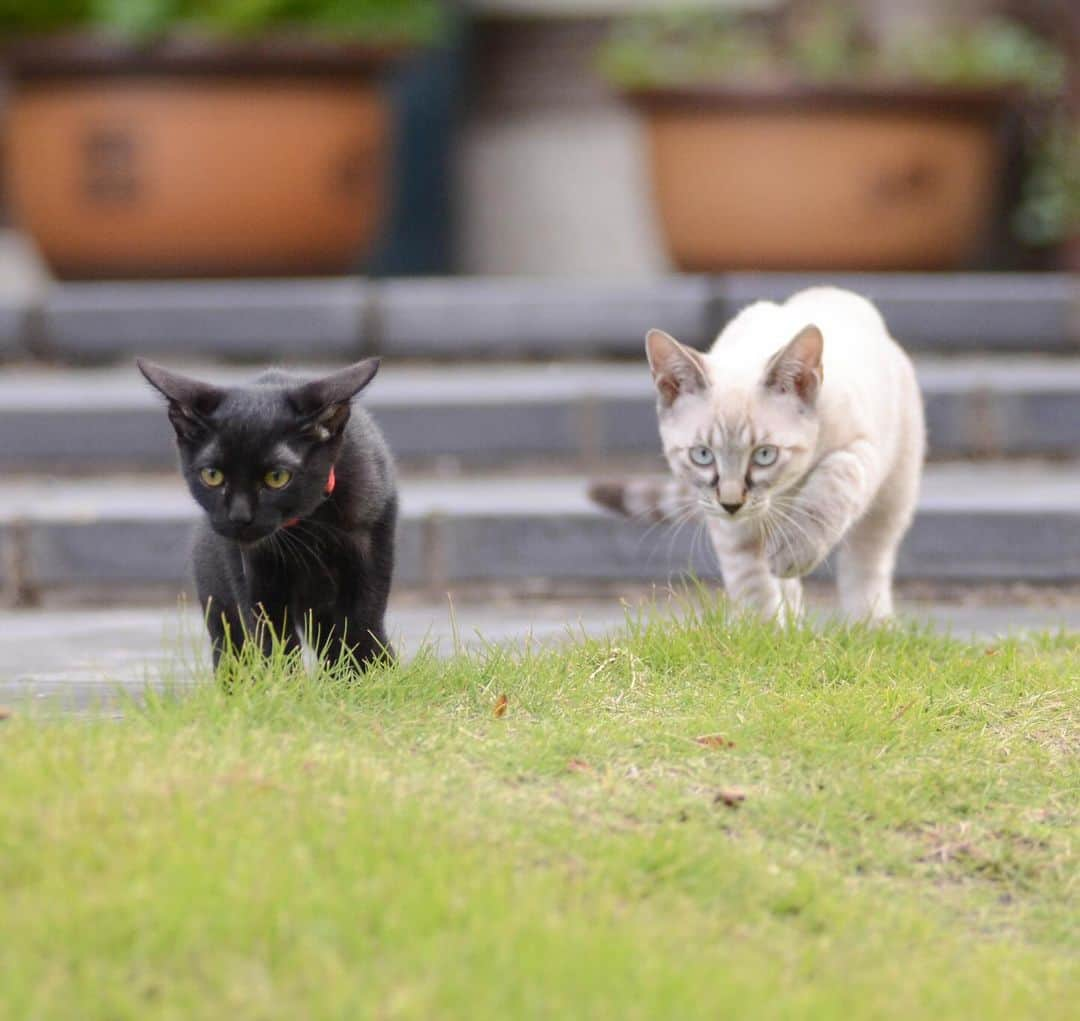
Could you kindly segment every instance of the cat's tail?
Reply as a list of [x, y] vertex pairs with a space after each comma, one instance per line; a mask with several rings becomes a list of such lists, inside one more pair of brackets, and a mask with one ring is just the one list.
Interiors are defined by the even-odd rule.
[[661, 522], [675, 519], [694, 504], [694, 495], [689, 488], [670, 478], [632, 478], [620, 480], [598, 480], [589, 484], [588, 495], [594, 503], [627, 517], [644, 521]]

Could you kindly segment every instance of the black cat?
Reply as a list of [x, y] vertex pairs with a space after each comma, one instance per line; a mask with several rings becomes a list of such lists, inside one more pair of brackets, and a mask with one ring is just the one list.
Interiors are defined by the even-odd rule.
[[168, 399], [168, 415], [175, 430], [183, 476], [206, 515], [197, 532], [194, 555], [196, 585], [210, 634], [215, 668], [226, 648], [256, 640], [268, 654], [276, 637], [295, 650], [304, 633], [322, 655], [335, 659], [347, 653], [363, 668], [380, 656], [392, 657], [383, 623], [393, 569], [397, 501], [392, 458], [381, 434], [369, 415], [349, 402], [373, 379], [380, 362], [371, 358], [322, 378], [306, 381], [272, 369], [247, 386], [224, 388], [186, 377], [141, 359], [136, 363], [147, 380]]

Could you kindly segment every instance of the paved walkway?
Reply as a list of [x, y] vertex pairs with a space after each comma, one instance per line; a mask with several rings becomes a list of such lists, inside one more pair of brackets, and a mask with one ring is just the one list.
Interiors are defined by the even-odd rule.
[[[208, 662], [201, 622], [196, 611], [165, 607], [148, 609], [16, 611], [0, 613], [0, 705], [16, 705], [28, 698], [75, 711], [108, 706], [120, 692], [139, 693], [147, 684], [184, 686], [191, 683]], [[444, 654], [454, 650], [455, 632], [460, 643], [519, 641], [530, 634], [540, 641], [558, 641], [570, 634], [600, 635], [620, 628], [626, 612], [616, 599], [467, 604], [455, 607], [453, 620], [446, 604], [402, 606], [391, 614], [391, 626], [397, 646], [408, 655], [429, 640]], [[1072, 601], [1059, 605], [1009, 605], [974, 607], [964, 605], [915, 603], [904, 607], [905, 618], [928, 622], [959, 637], [988, 637], [1027, 630], [1080, 629], [1080, 602]]]

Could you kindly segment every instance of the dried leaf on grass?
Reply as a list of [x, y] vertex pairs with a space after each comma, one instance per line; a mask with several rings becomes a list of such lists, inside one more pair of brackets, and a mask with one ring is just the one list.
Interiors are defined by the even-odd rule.
[[736, 743], [720, 734], [708, 734], [699, 736], [694, 739], [696, 743], [705, 747], [716, 749], [722, 749], [733, 748]]
[[508, 710], [508, 696], [504, 693], [498, 696], [493, 709], [493, 716], [496, 718], [501, 718], [505, 716]]

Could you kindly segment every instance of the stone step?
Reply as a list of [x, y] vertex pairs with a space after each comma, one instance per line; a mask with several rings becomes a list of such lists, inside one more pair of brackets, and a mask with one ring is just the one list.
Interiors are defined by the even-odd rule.
[[225, 358], [262, 363], [280, 358], [353, 359], [375, 353], [394, 358], [474, 358], [639, 356], [645, 330], [659, 325], [688, 343], [703, 347], [738, 309], [758, 298], [781, 299], [810, 284], [829, 283], [853, 289], [876, 300], [893, 332], [909, 349], [956, 353], [983, 350], [1073, 352], [1079, 343], [1076, 279], [1065, 274], [732, 274], [717, 276], [670, 276], [618, 281], [542, 278], [335, 279], [66, 283], [0, 290], [0, 358], [30, 357], [79, 363], [125, 359], [135, 354]]
[[[702, 578], [716, 575], [706, 541], [690, 526], [678, 532], [666, 526], [649, 527], [606, 514], [589, 503], [583, 475], [539, 478], [407, 479], [403, 482], [397, 580], [400, 587], [435, 591], [479, 582], [521, 587], [532, 582], [588, 584], [620, 580], [661, 581], [692, 571]], [[0, 492], [0, 540], [5, 548], [1, 579], [9, 594], [25, 597], [56, 588], [180, 585], [187, 576], [190, 530], [198, 512], [176, 477], [113, 477], [73, 482], [9, 478]], [[917, 518], [900, 557], [899, 577], [932, 581], [1069, 582], [1080, 580], [1080, 464], [1045, 465], [1019, 463], [941, 464], [928, 469]]]
[[[386, 362], [363, 402], [376, 416], [398, 458], [405, 464], [457, 463], [466, 467], [546, 463], [601, 469], [610, 460], [657, 457], [659, 450], [652, 388], [644, 359], [634, 363], [474, 364], [459, 368]], [[63, 371], [13, 365], [0, 374], [0, 467], [6, 471], [78, 472], [170, 468], [176, 462], [172, 436], [160, 399], [131, 366]], [[1080, 445], [1080, 358], [999, 355], [988, 358], [918, 359], [919, 374], [926, 398], [932, 458], [1039, 456], [1071, 456]], [[221, 381], [250, 380], [252, 371], [195, 365], [190, 371]]]

